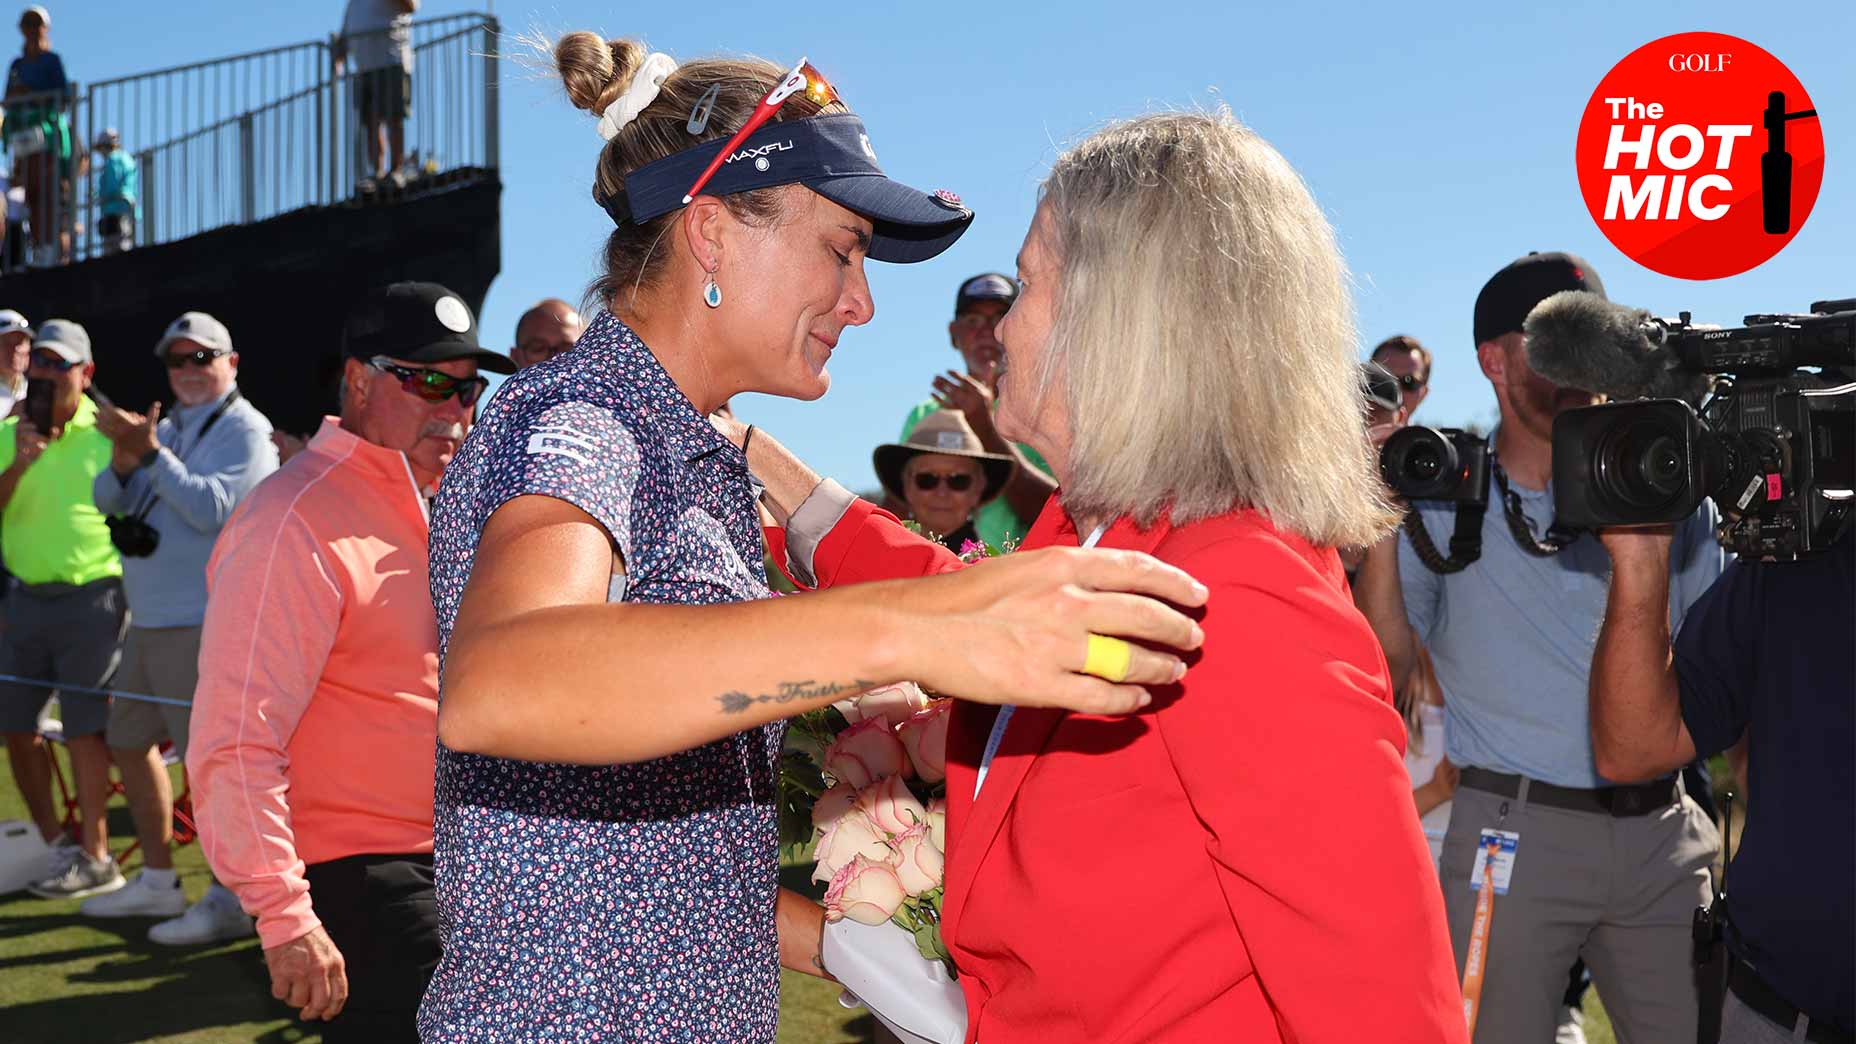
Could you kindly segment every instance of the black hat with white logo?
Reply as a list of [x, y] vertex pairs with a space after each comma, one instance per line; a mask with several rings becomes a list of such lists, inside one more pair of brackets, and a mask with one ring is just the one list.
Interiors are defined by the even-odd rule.
[[344, 326], [343, 348], [346, 355], [364, 360], [378, 355], [420, 364], [466, 359], [476, 362], [482, 370], [511, 375], [517, 368], [510, 358], [479, 346], [476, 319], [462, 298], [440, 284], [425, 282], [401, 282], [370, 292], [350, 314]]

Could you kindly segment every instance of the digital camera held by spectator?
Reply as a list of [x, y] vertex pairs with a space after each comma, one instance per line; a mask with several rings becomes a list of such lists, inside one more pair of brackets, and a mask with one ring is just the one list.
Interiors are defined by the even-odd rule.
[[1461, 504], [1486, 505], [1488, 498], [1489, 448], [1485, 438], [1461, 429], [1412, 426], [1397, 431], [1387, 439], [1380, 452], [1381, 475], [1388, 486], [1402, 498], [1441, 501]]
[[159, 545], [160, 532], [138, 516], [113, 516], [104, 517], [112, 545], [124, 556], [138, 558], [153, 556]]

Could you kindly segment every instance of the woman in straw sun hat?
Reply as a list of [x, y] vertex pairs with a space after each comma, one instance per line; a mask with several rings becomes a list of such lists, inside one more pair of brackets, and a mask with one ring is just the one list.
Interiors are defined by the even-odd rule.
[[973, 513], [1002, 493], [1018, 467], [1012, 456], [988, 452], [959, 411], [943, 410], [926, 416], [902, 443], [881, 445], [873, 452], [873, 465], [884, 488], [893, 497], [908, 506], [912, 518], [932, 538], [957, 553], [980, 540], [972, 520]]

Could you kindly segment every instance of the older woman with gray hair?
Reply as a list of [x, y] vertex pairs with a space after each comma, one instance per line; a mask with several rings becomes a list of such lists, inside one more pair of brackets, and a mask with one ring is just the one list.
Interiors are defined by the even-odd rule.
[[[1037, 447], [1061, 484], [1023, 546], [1095, 546], [1147, 552], [1209, 585], [1202, 650], [1182, 680], [1152, 687], [1152, 706], [1127, 718], [957, 702], [948, 743], [948, 857], [943, 932], [968, 1003], [966, 1039], [1001, 1044], [1032, 1040], [1463, 1041], [1467, 1036], [1442, 905], [1401, 762], [1406, 738], [1374, 632], [1354, 609], [1335, 548], [1371, 542], [1396, 521], [1370, 460], [1345, 269], [1321, 210], [1289, 163], [1255, 133], [1225, 113], [1152, 115], [1109, 127], [1063, 154], [1049, 175], [1017, 265], [1023, 292], [999, 329], [1008, 364], [997, 423], [1008, 437]], [[789, 520], [787, 543], [794, 572], [830, 585], [960, 568], [954, 557], [828, 483], [817, 483]], [[1093, 644], [1089, 668], [1115, 678], [1129, 651], [1109, 639]], [[755, 458], [778, 483], [812, 481], [793, 461]]]

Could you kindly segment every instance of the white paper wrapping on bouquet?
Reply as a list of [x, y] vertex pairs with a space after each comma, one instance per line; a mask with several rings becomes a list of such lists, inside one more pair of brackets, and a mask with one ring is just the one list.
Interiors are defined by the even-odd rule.
[[963, 993], [941, 962], [922, 958], [911, 935], [893, 924], [869, 926], [846, 919], [825, 925], [822, 950], [824, 966], [844, 987], [855, 1003], [859, 1001], [906, 1044], [961, 1044], [965, 1037], [967, 1016]]

